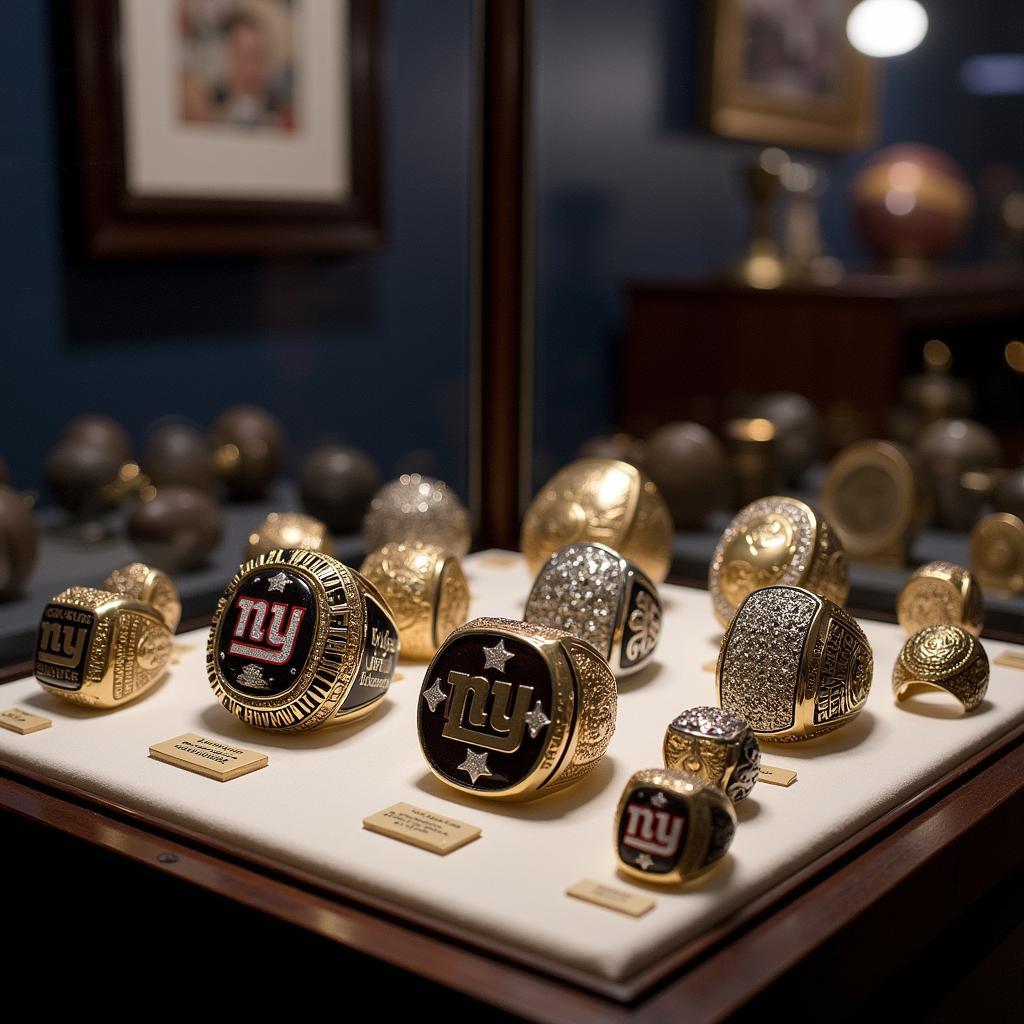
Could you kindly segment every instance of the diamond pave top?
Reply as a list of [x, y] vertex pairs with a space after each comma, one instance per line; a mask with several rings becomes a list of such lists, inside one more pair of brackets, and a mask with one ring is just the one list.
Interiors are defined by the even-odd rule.
[[748, 727], [747, 722], [739, 716], [721, 708], [708, 706], [702, 706], [689, 709], [675, 718], [670, 725], [671, 730], [727, 740], [737, 739]]
[[608, 549], [595, 544], [580, 543], [569, 545], [555, 552], [540, 571], [528, 600], [525, 615], [526, 620], [563, 629], [591, 643], [606, 657], [610, 653], [625, 580], [624, 560]]

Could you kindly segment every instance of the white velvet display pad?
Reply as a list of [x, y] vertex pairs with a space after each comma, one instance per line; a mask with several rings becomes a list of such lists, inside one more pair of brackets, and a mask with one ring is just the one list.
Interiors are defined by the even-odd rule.
[[[416, 703], [424, 666], [403, 662], [383, 708], [364, 721], [318, 734], [276, 735], [248, 729], [229, 716], [213, 699], [204, 671], [205, 630], [179, 636], [180, 658], [158, 690], [114, 713], [88, 712], [46, 694], [29, 678], [0, 687], [0, 708], [18, 706], [53, 719], [53, 728], [23, 737], [0, 729], [0, 757], [34, 771], [378, 895], [606, 978], [623, 980], [742, 905], [1024, 720], [1024, 672], [994, 665], [986, 703], [967, 717], [950, 698], [897, 706], [890, 695], [889, 674], [904, 636], [895, 625], [863, 623], [874, 650], [876, 676], [866, 709], [855, 723], [819, 741], [765, 748], [765, 760], [798, 771], [800, 781], [786, 790], [761, 783], [739, 810], [740, 825], [729, 856], [702, 884], [684, 891], [655, 891], [656, 909], [638, 920], [566, 897], [565, 889], [584, 877], [629, 888], [615, 873], [611, 822], [620, 791], [633, 770], [660, 765], [663, 731], [673, 715], [690, 706], [715, 703], [714, 675], [701, 667], [717, 655], [718, 633], [705, 592], [669, 586], [662, 589], [666, 612], [656, 664], [622, 683], [617, 728], [605, 762], [591, 777], [566, 793], [531, 803], [506, 805], [463, 797], [432, 779], [421, 756], [416, 735]], [[362, 829], [362, 818], [400, 800], [479, 825], [483, 837], [444, 858]], [[149, 745], [191, 731], [269, 753], [269, 767], [226, 784], [149, 759]], [[530, 582], [521, 558], [487, 551], [466, 560], [474, 615], [519, 616]], [[1010, 645], [985, 642], [990, 659]]]

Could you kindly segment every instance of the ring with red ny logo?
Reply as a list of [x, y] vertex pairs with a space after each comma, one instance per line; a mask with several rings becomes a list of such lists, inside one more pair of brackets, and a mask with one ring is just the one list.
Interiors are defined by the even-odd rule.
[[270, 551], [243, 564], [221, 598], [213, 618], [207, 650], [207, 668], [210, 685], [225, 708], [248, 725], [269, 730], [304, 731], [357, 718], [371, 711], [383, 698], [393, 678], [400, 648], [398, 631], [388, 604], [372, 584], [350, 567], [317, 551], [295, 549]]
[[707, 784], [694, 775], [669, 769], [647, 769], [635, 773], [628, 781], [618, 804], [614, 835], [619, 870], [626, 875], [661, 884], [677, 884], [689, 881], [707, 871], [725, 855], [736, 832], [736, 815], [732, 803], [719, 788]]

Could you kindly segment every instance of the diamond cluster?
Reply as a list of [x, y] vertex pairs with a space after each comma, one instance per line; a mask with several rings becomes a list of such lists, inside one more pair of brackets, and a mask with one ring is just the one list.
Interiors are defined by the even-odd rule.
[[791, 522], [794, 536], [792, 557], [781, 576], [772, 582], [777, 585], [799, 584], [803, 578], [811, 561], [815, 542], [815, 525], [807, 510], [802, 504], [780, 497], [768, 497], [753, 502], [738, 512], [724, 531], [716, 547], [709, 572], [709, 587], [715, 611], [723, 623], [728, 623], [735, 610], [723, 594], [720, 583], [725, 553], [737, 536], [771, 515], [783, 515]]
[[610, 654], [625, 583], [624, 561], [609, 550], [598, 545], [582, 543], [567, 546], [554, 553], [539, 573], [527, 602], [525, 617], [527, 621], [562, 629], [591, 643], [606, 657]]
[[706, 706], [689, 709], [678, 716], [672, 721], [670, 728], [676, 731], [729, 740], [737, 739], [747, 728], [747, 722], [739, 716], [721, 708]]
[[731, 624], [720, 660], [720, 697], [724, 706], [745, 718], [752, 728], [760, 732], [781, 731], [793, 726], [801, 660], [808, 632], [820, 602], [809, 593], [790, 587], [770, 587], [751, 593]]

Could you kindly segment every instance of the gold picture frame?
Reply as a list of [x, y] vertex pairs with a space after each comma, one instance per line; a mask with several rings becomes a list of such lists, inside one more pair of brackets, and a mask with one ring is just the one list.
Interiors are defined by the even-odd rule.
[[706, 88], [705, 116], [707, 127], [716, 135], [808, 149], [843, 151], [869, 146], [876, 136], [877, 71], [872, 60], [856, 51], [846, 38], [845, 22], [855, 0], [706, 0], [710, 65]]

